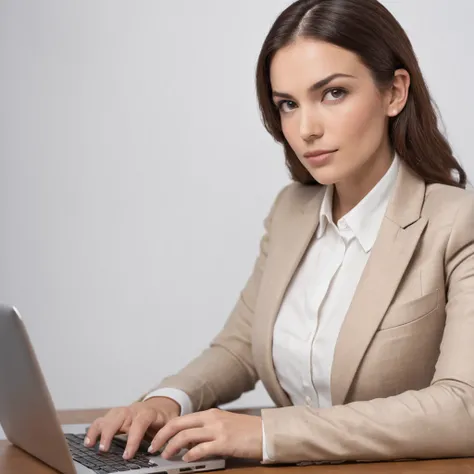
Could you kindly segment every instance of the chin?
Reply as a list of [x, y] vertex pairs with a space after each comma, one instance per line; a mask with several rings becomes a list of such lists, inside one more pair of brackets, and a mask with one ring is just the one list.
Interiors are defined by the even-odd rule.
[[313, 169], [308, 169], [308, 171], [311, 175], [319, 184], [324, 185], [328, 185], [335, 184], [341, 178], [337, 174], [333, 172], [329, 169], [328, 170], [324, 170], [321, 168], [317, 170]]

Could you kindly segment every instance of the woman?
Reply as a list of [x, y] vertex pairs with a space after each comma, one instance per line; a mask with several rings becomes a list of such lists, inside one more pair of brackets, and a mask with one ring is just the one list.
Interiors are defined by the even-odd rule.
[[[156, 433], [150, 451], [155, 452], [168, 442], [162, 456], [167, 457], [190, 445], [184, 460], [194, 461], [209, 455], [245, 457], [270, 462], [365, 460], [474, 456], [474, 198], [466, 189], [466, 175], [437, 126], [436, 114], [409, 39], [394, 17], [376, 0], [299, 0], [287, 8], [276, 21], [264, 43], [257, 65], [257, 95], [267, 131], [283, 146], [293, 182], [280, 191], [265, 222], [265, 231], [254, 269], [228, 321], [206, 350], [176, 375], [167, 378], [153, 391], [129, 407], [113, 410], [93, 423], [87, 435], [92, 446], [99, 437], [105, 451], [117, 431], [130, 433], [124, 458], [132, 458], [143, 435]], [[260, 417], [230, 413], [213, 407], [234, 400], [253, 387], [261, 379], [277, 407], [262, 410]]]

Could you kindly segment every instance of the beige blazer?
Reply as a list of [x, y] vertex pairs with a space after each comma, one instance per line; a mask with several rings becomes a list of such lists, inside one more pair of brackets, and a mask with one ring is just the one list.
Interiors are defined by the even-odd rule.
[[173, 387], [183, 390], [191, 397], [195, 410], [203, 410], [234, 400], [261, 380], [277, 407], [262, 409], [262, 415], [270, 455], [276, 462], [289, 463], [305, 461], [372, 460], [474, 456], [474, 194], [468, 191], [440, 184], [427, 185], [402, 162], [393, 194], [370, 257], [359, 282], [336, 344], [331, 380], [333, 407], [324, 409], [293, 405], [277, 380], [272, 361], [272, 337], [274, 323], [285, 292], [317, 228], [324, 188], [291, 183], [280, 191], [264, 224], [266, 230], [253, 271], [225, 325], [205, 351], [177, 374], [166, 378], [156, 387]]

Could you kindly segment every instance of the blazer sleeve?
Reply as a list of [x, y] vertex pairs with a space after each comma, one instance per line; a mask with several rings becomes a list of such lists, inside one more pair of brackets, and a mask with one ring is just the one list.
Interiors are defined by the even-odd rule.
[[300, 406], [263, 409], [262, 415], [270, 457], [275, 462], [287, 463], [310, 461], [363, 461], [460, 457], [474, 456], [474, 198], [470, 193], [457, 210], [446, 249], [445, 258], [447, 300], [446, 307], [446, 323], [435, 372], [430, 387], [409, 391], [390, 397], [350, 403], [323, 409]]
[[[251, 336], [255, 304], [259, 290], [261, 278], [264, 271], [271, 235], [272, 221], [278, 205], [284, 192], [292, 184], [288, 184], [280, 190], [273, 202], [269, 213], [264, 220], [264, 234], [260, 242], [260, 249], [259, 254], [254, 264], [253, 270], [223, 328], [214, 338], [206, 349], [179, 372], [162, 380], [160, 384], [152, 389], [167, 388], [179, 389], [187, 393], [191, 400], [195, 411], [204, 410], [222, 404], [230, 402], [238, 398], [244, 393], [254, 388], [258, 379], [253, 360], [251, 344]], [[142, 401], [146, 394], [138, 400]]]

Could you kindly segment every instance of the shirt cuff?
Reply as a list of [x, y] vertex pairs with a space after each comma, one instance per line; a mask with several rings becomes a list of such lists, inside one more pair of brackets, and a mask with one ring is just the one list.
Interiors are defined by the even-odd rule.
[[180, 405], [181, 409], [180, 417], [181, 416], [192, 413], [194, 412], [192, 402], [189, 396], [183, 391], [178, 389], [170, 388], [162, 388], [153, 391], [148, 394], [143, 400], [144, 401], [150, 398], [160, 396], [169, 398], [175, 401]]
[[265, 434], [263, 419], [262, 420], [262, 451], [263, 455], [262, 459], [261, 464], [270, 464], [274, 462], [270, 457], [268, 453], [268, 449]]

